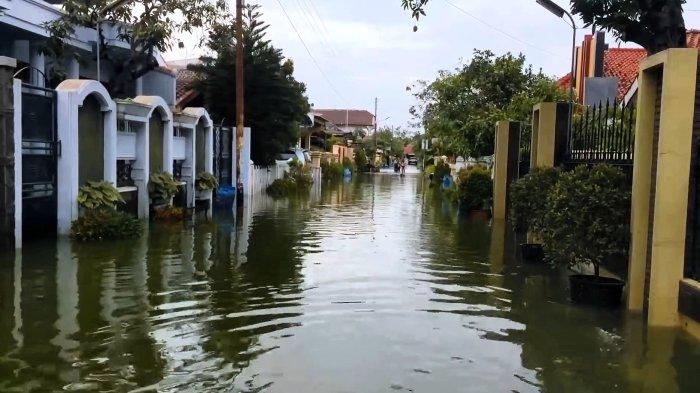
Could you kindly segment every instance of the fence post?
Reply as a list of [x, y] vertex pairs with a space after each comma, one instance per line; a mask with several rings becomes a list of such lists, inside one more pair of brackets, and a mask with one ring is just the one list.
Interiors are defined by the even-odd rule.
[[493, 215], [495, 220], [506, 220], [509, 203], [509, 186], [518, 176], [520, 136], [521, 125], [517, 122], [505, 121], [496, 122], [494, 168]]
[[563, 164], [565, 160], [566, 146], [568, 139], [568, 109], [569, 103], [560, 103], [546, 102], [537, 104], [533, 108], [531, 147], [531, 168], [542, 167], [554, 167]]
[[0, 248], [8, 250], [15, 248], [15, 146], [14, 80], [13, 76], [16, 65], [16, 59], [2, 56], [0, 60]]
[[[698, 169], [692, 159], [699, 154], [698, 144], [700, 129], [694, 122], [700, 105], [696, 100], [700, 87], [697, 82], [699, 51], [695, 49], [670, 49], [649, 57], [642, 62], [641, 69], [634, 163], [632, 201], [632, 234], [630, 254], [628, 308], [635, 310], [645, 310], [648, 324], [654, 326], [681, 326], [700, 339], [700, 292], [697, 281], [685, 277], [686, 258], [693, 257], [698, 258], [692, 247], [693, 239], [699, 235], [693, 227], [698, 225], [696, 210], [700, 201], [695, 192], [699, 178], [694, 174]], [[688, 310], [684, 306], [683, 297], [678, 294], [684, 288], [688, 288]]]

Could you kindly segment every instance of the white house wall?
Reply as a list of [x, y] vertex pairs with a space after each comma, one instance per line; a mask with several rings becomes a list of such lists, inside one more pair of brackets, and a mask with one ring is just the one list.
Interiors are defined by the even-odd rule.
[[[171, 108], [163, 98], [158, 96], [139, 96], [133, 99], [134, 102], [151, 106], [152, 108], [147, 117], [149, 120], [155, 110], [159, 110], [164, 121], [163, 156], [163, 167], [165, 172], [172, 174], [173, 172], [173, 154], [172, 150], [173, 140], [173, 114]], [[146, 133], [150, 132], [149, 127], [147, 122], [146, 129]]]

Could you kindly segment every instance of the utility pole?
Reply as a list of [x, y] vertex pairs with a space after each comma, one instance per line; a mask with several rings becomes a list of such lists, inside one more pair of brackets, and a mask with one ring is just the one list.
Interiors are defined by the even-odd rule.
[[244, 124], [245, 120], [244, 113], [244, 96], [245, 92], [244, 87], [244, 54], [243, 41], [244, 37], [243, 30], [243, 16], [244, 0], [236, 0], [236, 83], [236, 136], [237, 158], [237, 195], [243, 195], [241, 176], [241, 157], [243, 149]]
[[373, 162], [373, 166], [376, 162], [377, 150], [377, 142], [378, 120], [378, 98], [375, 97], [375, 101], [374, 120], [374, 143]]

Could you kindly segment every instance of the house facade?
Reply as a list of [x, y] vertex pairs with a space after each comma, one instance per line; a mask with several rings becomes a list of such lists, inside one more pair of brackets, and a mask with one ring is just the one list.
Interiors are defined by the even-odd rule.
[[[216, 130], [206, 109], [187, 106], [177, 107], [176, 72], [168, 68], [160, 53], [153, 53], [158, 66], [127, 86], [127, 97], [114, 98], [109, 89], [110, 69], [103, 64], [98, 82], [96, 54], [97, 30], [81, 27], [67, 40], [69, 56], [61, 60], [48, 57], [41, 50], [49, 35], [43, 25], [62, 16], [61, 6], [38, 0], [0, 0], [0, 33], [4, 35], [0, 45], [0, 83], [7, 87], [12, 100], [2, 100], [0, 109], [12, 114], [12, 126], [2, 130], [12, 143], [3, 145], [3, 156], [15, 158], [3, 163], [3, 174], [12, 173], [14, 188], [2, 190], [2, 217], [15, 217], [2, 223], [3, 242], [20, 248], [24, 239], [42, 233], [69, 234], [71, 223], [82, 214], [77, 202], [78, 188], [90, 181], [108, 181], [115, 185], [137, 217], [148, 218], [151, 202], [148, 192], [149, 175], [155, 172], [169, 172], [181, 184], [182, 208], [201, 206], [211, 215], [212, 191], [197, 192], [195, 185], [197, 174], [214, 171], [216, 163], [220, 172], [227, 174], [231, 185], [235, 184], [235, 156], [231, 138], [227, 142], [230, 146], [217, 150], [228, 152], [225, 162], [214, 152]], [[129, 46], [118, 38], [118, 28], [104, 23], [102, 30], [111, 49], [129, 51]]]

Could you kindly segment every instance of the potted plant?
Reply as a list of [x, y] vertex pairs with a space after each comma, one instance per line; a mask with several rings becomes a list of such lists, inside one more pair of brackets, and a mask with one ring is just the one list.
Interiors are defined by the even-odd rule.
[[460, 208], [468, 212], [472, 218], [478, 218], [486, 220], [490, 218], [489, 209], [493, 196], [493, 183], [490, 172], [487, 168], [478, 165], [470, 168], [460, 170], [457, 176], [457, 180], [456, 184]]
[[71, 237], [76, 240], [81, 241], [117, 239], [129, 238], [138, 236], [142, 230], [142, 224], [138, 219], [116, 209], [117, 204], [124, 203], [122, 196], [112, 183], [103, 181], [99, 182], [89, 182], [79, 189], [77, 201], [82, 211], [81, 216], [71, 224]]
[[200, 172], [197, 176], [195, 183], [196, 189], [201, 192], [202, 191], [212, 190], [218, 188], [219, 184], [217, 177], [211, 173], [207, 172]]
[[624, 174], [618, 169], [608, 165], [598, 165], [591, 168], [580, 166], [573, 171], [561, 174], [558, 182], [552, 189], [548, 199], [548, 208], [545, 217], [547, 228], [543, 233], [547, 255], [554, 262], [571, 267], [578, 266], [593, 266], [594, 274], [576, 274], [570, 276], [571, 300], [576, 303], [592, 304], [602, 306], [616, 306], [620, 303], [624, 282], [616, 279], [600, 276], [600, 264], [606, 260], [621, 255], [627, 255], [630, 235], [630, 211], [631, 205], [630, 188]]
[[161, 205], [170, 205], [173, 197], [177, 194], [179, 185], [173, 178], [172, 174], [165, 172], [155, 172], [150, 175], [148, 187], [150, 195], [154, 205], [158, 206]]
[[[560, 170], [555, 168], [534, 168], [530, 173], [515, 182], [510, 186], [509, 195], [510, 210], [509, 217], [511, 224], [516, 232], [531, 232], [530, 238], [534, 239], [547, 225], [544, 217], [547, 211], [547, 197], [560, 176]], [[520, 245], [523, 260], [529, 262], [541, 262], [544, 257], [543, 245], [535, 241], [529, 241]]]

